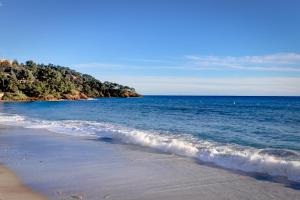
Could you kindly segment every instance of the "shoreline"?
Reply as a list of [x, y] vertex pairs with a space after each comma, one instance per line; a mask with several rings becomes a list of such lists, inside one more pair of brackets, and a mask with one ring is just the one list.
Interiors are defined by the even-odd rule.
[[39, 102], [55, 102], [72, 101], [87, 101], [95, 99], [107, 99], [118, 98], [122, 99], [135, 98], [142, 98], [145, 96], [141, 95], [140, 96], [130, 97], [91, 97], [87, 98], [73, 99], [52, 99], [54, 100], [48, 99], [50, 100], [42, 99], [37, 99], [21, 100], [4, 100], [0, 99], [0, 103], [22, 103]]
[[267, 200], [272, 199], [277, 200], [282, 199], [297, 200], [300, 194], [300, 190], [284, 184], [270, 181], [262, 178], [256, 178], [201, 164], [192, 159], [165, 153], [132, 145], [121, 144], [116, 141], [107, 139], [79, 138], [56, 133], [41, 129], [29, 129], [5, 126], [0, 129], [0, 160], [10, 169], [15, 172], [25, 185], [51, 199], [101, 199], [146, 200], [163, 199], [167, 200], [198, 199], [200, 195], [202, 199], [229, 199], [233, 200], [244, 199], [256, 199]]
[[0, 183], [0, 199], [7, 200], [21, 200], [19, 199], [26, 200], [46, 200], [47, 198], [33, 191], [29, 188], [27, 186], [23, 185], [19, 178], [15, 175], [12, 171], [2, 164], [0, 164], [0, 178], [1, 176]]
[[[300, 183], [300, 174], [299, 161], [286, 159], [284, 156], [275, 156], [280, 153], [283, 155], [293, 154], [293, 150], [283, 149], [278, 152], [267, 148], [263, 149], [239, 146], [233, 146], [220, 143], [215, 143], [208, 141], [204, 142], [200, 140], [192, 141], [185, 137], [181, 137], [174, 139], [167, 135], [156, 135], [155, 132], [145, 131], [142, 129], [136, 129], [120, 125], [109, 124], [87, 120], [32, 120], [20, 115], [15, 114], [9, 115], [0, 115], [1, 121], [8, 125], [18, 125], [21, 127], [30, 127], [42, 131], [50, 131], [59, 132], [62, 134], [82, 137], [87, 136], [98, 138], [108, 137], [111, 140], [118, 141], [125, 144], [136, 145], [141, 147], [150, 148], [165, 153], [174, 154], [194, 159], [198, 162], [232, 171], [247, 174], [254, 174], [254, 176], [266, 177], [266, 179], [282, 182], [288, 182], [287, 181]], [[294, 155], [298, 155], [295, 151]]]

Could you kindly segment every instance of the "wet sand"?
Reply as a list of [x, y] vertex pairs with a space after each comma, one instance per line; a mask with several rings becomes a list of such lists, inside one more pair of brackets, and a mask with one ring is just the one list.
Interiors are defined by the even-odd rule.
[[132, 200], [152, 200], [156, 199], [175, 200], [185, 199], [190, 200], [198, 199], [217, 200], [228, 199], [232, 200], [251, 199], [269, 200], [276, 199], [293, 199], [298, 200], [300, 196], [300, 191], [297, 184], [283, 181], [275, 182], [261, 176], [251, 176], [201, 164], [192, 159], [169, 154], [164, 154], [150, 149], [129, 145], [122, 144], [108, 139], [96, 140], [98, 139], [67, 136], [40, 129], [27, 129], [12, 127], [2, 127], [0, 131], [0, 161], [10, 168], [22, 181], [27, 186], [51, 199], [109, 199]]

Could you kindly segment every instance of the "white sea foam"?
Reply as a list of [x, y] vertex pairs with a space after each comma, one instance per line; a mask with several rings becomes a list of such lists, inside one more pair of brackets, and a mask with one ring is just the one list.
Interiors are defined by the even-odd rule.
[[75, 136], [87, 136], [103, 138], [110, 138], [122, 141], [124, 143], [133, 144], [152, 148], [160, 150], [164, 152], [185, 156], [197, 159], [200, 161], [213, 163], [224, 168], [239, 170], [249, 172], [254, 172], [265, 173], [274, 176], [283, 176], [291, 180], [300, 182], [300, 157], [299, 153], [286, 150], [276, 150], [272, 151], [272, 149], [263, 150], [247, 147], [243, 147], [235, 145], [223, 144], [202, 140], [189, 136], [181, 136], [169, 134], [161, 134], [157, 132], [153, 132], [135, 129], [113, 124], [89, 121], [73, 120], [52, 121], [28, 119], [18, 115], [0, 114], [0, 124], [15, 125], [22, 126], [26, 128], [43, 128], [55, 132], [67, 134]]
[[19, 115], [12, 115], [8, 114], [0, 113], [0, 123], [5, 124], [14, 124], [19, 121], [24, 121], [25, 119], [25, 118]]

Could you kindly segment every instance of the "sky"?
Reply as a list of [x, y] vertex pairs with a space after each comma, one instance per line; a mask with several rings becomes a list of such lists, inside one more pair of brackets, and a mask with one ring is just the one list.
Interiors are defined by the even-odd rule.
[[46, 64], [50, 63], [67, 66], [80, 72], [90, 74], [103, 81], [110, 81], [135, 87], [138, 92], [145, 95], [285, 95], [300, 96], [300, 0], [137, 0], [0, 0], [0, 59], [16, 59], [20, 62], [31, 60]]

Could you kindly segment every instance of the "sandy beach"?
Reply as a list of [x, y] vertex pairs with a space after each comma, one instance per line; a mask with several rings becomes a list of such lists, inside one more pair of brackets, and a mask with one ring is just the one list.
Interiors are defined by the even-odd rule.
[[4, 166], [0, 164], [0, 177], [1, 175], [0, 184], [0, 199], [3, 200], [21, 200], [19, 199], [28, 200], [43, 200], [48, 199], [39, 194], [34, 192], [30, 189], [22, 184], [20, 180], [16, 177], [16, 175], [9, 170]]
[[225, 200], [300, 200], [300, 0], [197, 0], [0, 0], [0, 56], [0, 200]]
[[89, 138], [80, 138], [54, 133], [41, 129], [28, 129], [13, 127], [1, 127], [0, 132], [0, 160], [23, 181], [26, 187], [21, 184], [14, 174], [1, 166], [0, 199], [43, 199], [43, 197], [33, 193], [27, 187], [44, 195], [49, 199], [103, 199], [142, 200], [167, 199], [173, 200], [192, 199], [232, 199], [269, 199], [299, 199], [300, 191], [297, 184], [281, 180], [280, 182], [261, 176], [255, 176], [239, 173], [201, 164], [192, 159], [169, 154], [165, 154], [146, 148], [118, 143], [109, 139], [100, 140]]

